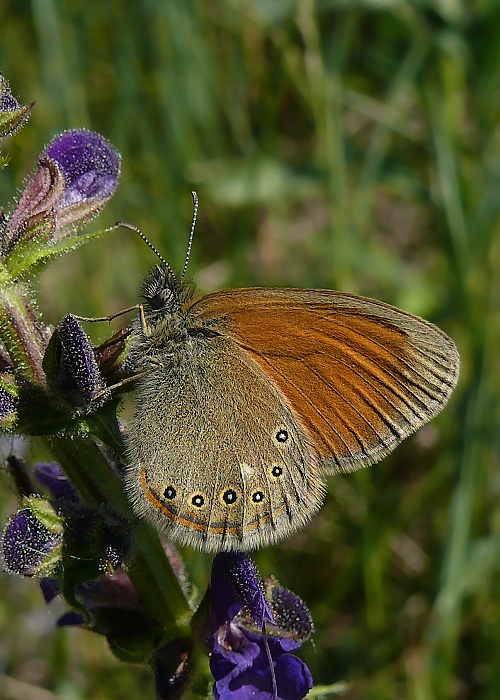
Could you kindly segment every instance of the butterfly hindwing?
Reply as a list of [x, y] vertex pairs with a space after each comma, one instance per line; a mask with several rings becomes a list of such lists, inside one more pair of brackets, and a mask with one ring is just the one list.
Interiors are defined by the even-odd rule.
[[321, 505], [324, 484], [318, 473], [318, 466], [291, 411], [254, 361], [228, 338], [195, 336], [182, 349], [179, 361], [170, 363], [142, 380], [136, 398], [137, 411], [130, 426], [135, 440], [129, 444], [129, 466], [126, 473], [127, 488], [136, 511], [152, 520], [174, 540], [207, 550], [250, 549], [279, 540], [302, 526]]

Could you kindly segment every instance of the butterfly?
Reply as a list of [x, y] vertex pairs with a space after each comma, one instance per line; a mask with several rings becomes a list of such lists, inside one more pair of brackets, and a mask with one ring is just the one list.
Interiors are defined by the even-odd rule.
[[225, 290], [202, 296], [162, 259], [143, 284], [140, 316], [133, 326], [130, 358], [137, 370], [135, 409], [127, 431], [126, 489], [135, 512], [150, 521], [173, 541], [207, 551], [251, 550], [277, 542], [304, 526], [322, 505], [329, 474], [348, 473], [385, 458], [400, 442], [439, 413], [451, 395], [459, 377], [459, 356], [454, 342], [435, 325], [386, 303], [343, 292], [317, 289], [253, 288]]

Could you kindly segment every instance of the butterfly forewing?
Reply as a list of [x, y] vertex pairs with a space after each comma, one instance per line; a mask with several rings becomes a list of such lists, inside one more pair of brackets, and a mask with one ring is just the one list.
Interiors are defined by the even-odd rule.
[[382, 459], [402, 440], [436, 415], [447, 401], [458, 379], [459, 357], [454, 343], [437, 326], [381, 302], [352, 295], [324, 290], [266, 289], [241, 289], [213, 293], [194, 303], [190, 314], [202, 325], [230, 338], [248, 354], [282, 394], [326, 471], [341, 472], [351, 471]]

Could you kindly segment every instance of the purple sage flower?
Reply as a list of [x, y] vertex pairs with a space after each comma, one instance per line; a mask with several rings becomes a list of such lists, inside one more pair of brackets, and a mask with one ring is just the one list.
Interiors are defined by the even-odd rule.
[[251, 560], [240, 552], [221, 552], [215, 557], [212, 565], [211, 586], [212, 609], [218, 626], [231, 622], [237, 613], [244, 607], [248, 609], [256, 625], [261, 629], [266, 622], [274, 622], [273, 615], [264, 595], [263, 585]]
[[[16, 274], [31, 264], [32, 242], [37, 241], [48, 258], [50, 246], [74, 231], [100, 212], [117, 187], [120, 171], [120, 157], [107, 140], [99, 134], [84, 130], [76, 130], [64, 133], [53, 139], [39, 160], [37, 169], [27, 184], [14, 211], [8, 219], [4, 219], [1, 239], [1, 253], [4, 258], [10, 257], [19, 246], [30, 242], [30, 255], [26, 256], [23, 251], [16, 257]], [[33, 260], [39, 261], [39, 253]]]
[[86, 621], [84, 616], [76, 611], [72, 610], [69, 610], [58, 618], [57, 623], [57, 627], [65, 627], [74, 626], [83, 627]]
[[78, 498], [73, 486], [60, 466], [57, 462], [41, 462], [33, 465], [33, 474], [39, 484], [46, 488], [54, 499], [58, 501], [63, 500], [73, 502], [77, 502]]
[[90, 201], [103, 202], [109, 200], [117, 186], [120, 169], [120, 156], [106, 139], [99, 134], [85, 130], [73, 130], [64, 133], [54, 139], [45, 150], [45, 155], [57, 163], [63, 175], [65, 183], [65, 191], [60, 206], [64, 207]]
[[[313, 686], [312, 677], [305, 663], [290, 653], [301, 645], [289, 639], [277, 637], [265, 637], [245, 630], [236, 624], [230, 624], [220, 630], [214, 642], [210, 665], [215, 681], [213, 692], [216, 700], [268, 700], [274, 697], [280, 700], [302, 700]], [[276, 682], [276, 696], [275, 694], [269, 656], [272, 660], [274, 675]]]
[[65, 396], [69, 403], [77, 407], [90, 405], [94, 401], [94, 408], [98, 406], [103, 402], [94, 400], [100, 395], [103, 400], [105, 384], [101, 376], [95, 355], [89, 339], [78, 320], [72, 315], [68, 314], [62, 320], [57, 330], [57, 335], [60, 346], [59, 360], [55, 382], [56, 388]]
[[[271, 696], [281, 700], [302, 700], [312, 687], [312, 678], [306, 663], [289, 653], [300, 647], [300, 642], [279, 634], [274, 625], [274, 616], [265, 598], [262, 585], [252, 562], [245, 555], [236, 552], [219, 554], [215, 557], [212, 569], [211, 588], [212, 608], [218, 628], [212, 638], [212, 653], [210, 659], [210, 667], [215, 680], [213, 691], [215, 700], [268, 700]], [[239, 613], [245, 608], [256, 626], [262, 630], [261, 634], [250, 630]], [[273, 636], [266, 636], [264, 628], [267, 624], [273, 632]]]
[[5, 569], [9, 572], [28, 577], [35, 576], [43, 576], [48, 568], [52, 568], [52, 562], [57, 559], [56, 553], [62, 546], [62, 531], [57, 532], [46, 527], [30, 508], [26, 507], [15, 513], [8, 523], [4, 531], [1, 546], [3, 560]]
[[60, 585], [57, 579], [51, 578], [45, 578], [40, 581], [40, 588], [42, 592], [45, 602], [48, 604], [61, 593]]

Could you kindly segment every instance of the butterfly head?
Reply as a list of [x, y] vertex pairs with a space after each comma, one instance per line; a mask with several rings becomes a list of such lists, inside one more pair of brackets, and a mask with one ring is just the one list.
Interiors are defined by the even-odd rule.
[[146, 316], [157, 316], [157, 317], [180, 314], [182, 313], [185, 306], [195, 295], [193, 285], [179, 278], [169, 269], [162, 265], [157, 265], [152, 271], [144, 283], [142, 289], [142, 295], [144, 302], [144, 308]]
[[194, 286], [180, 279], [167, 267], [163, 265], [157, 265], [143, 283], [142, 290], [144, 321], [137, 325], [135, 339], [139, 354], [143, 356], [153, 356], [164, 351], [165, 346], [171, 343], [184, 343], [187, 338], [187, 311], [195, 295]]

